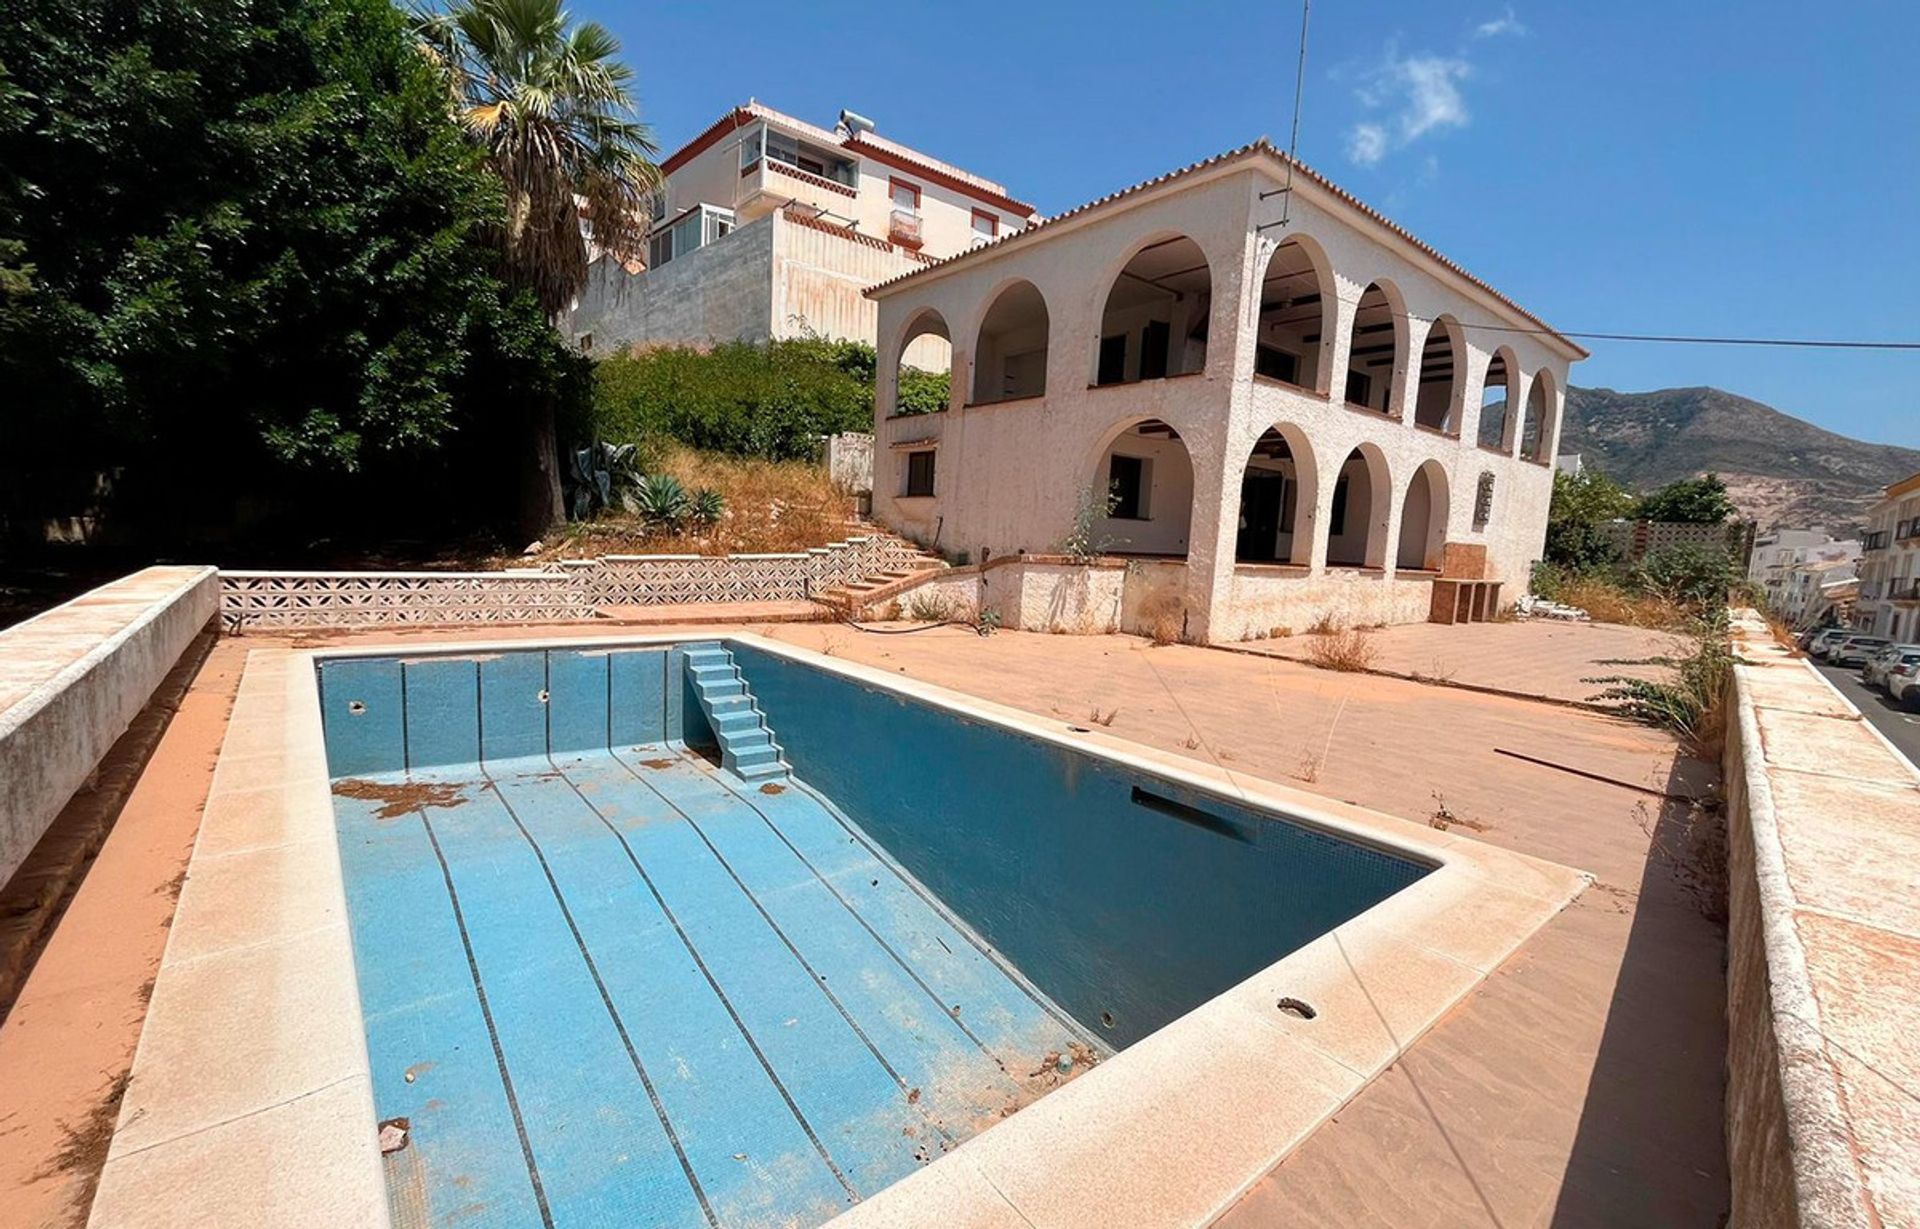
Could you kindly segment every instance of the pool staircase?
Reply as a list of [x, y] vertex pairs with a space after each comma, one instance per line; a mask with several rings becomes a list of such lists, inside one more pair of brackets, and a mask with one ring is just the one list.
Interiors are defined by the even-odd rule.
[[684, 652], [689, 679], [718, 741], [724, 768], [749, 781], [785, 780], [791, 771], [729, 650], [720, 644], [690, 647]]

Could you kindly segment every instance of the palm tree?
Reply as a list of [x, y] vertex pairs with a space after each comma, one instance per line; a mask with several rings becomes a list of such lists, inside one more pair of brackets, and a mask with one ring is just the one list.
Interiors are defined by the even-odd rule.
[[[619, 42], [597, 22], [574, 23], [557, 0], [455, 0], [449, 10], [417, 14], [417, 29], [429, 53], [446, 71], [457, 117], [482, 147], [504, 190], [505, 212], [496, 236], [509, 282], [531, 293], [552, 322], [557, 323], [588, 279], [589, 243], [622, 262], [643, 254], [652, 198], [662, 183], [653, 131], [635, 118], [631, 68], [618, 60]], [[519, 518], [529, 536], [537, 536], [563, 517], [553, 404], [531, 407], [527, 441], [536, 463], [526, 474]]]

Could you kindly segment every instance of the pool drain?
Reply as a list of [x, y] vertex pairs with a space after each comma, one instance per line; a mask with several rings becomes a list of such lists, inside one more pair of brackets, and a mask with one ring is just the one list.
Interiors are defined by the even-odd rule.
[[1317, 1015], [1317, 1011], [1313, 1006], [1301, 999], [1290, 997], [1282, 997], [1277, 1004], [1277, 1008], [1283, 1013], [1304, 1020], [1313, 1020]]

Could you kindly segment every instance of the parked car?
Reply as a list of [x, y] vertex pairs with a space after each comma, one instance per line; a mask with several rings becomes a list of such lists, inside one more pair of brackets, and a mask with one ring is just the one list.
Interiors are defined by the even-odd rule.
[[1843, 667], [1863, 665], [1869, 657], [1891, 643], [1888, 637], [1853, 635], [1841, 641], [1827, 653], [1825, 660], [1830, 664]]
[[1823, 659], [1842, 640], [1853, 634], [1852, 629], [1833, 627], [1822, 629], [1815, 633], [1807, 646], [1807, 650], [1813, 657]]
[[1902, 660], [1903, 656], [1910, 652], [1920, 652], [1920, 644], [1905, 643], [1888, 645], [1869, 656], [1861, 668], [1863, 683], [1870, 687], [1886, 687], [1888, 671]]
[[1920, 707], [1920, 650], [1909, 646], [1896, 663], [1886, 672], [1886, 686], [1890, 696], [1904, 707], [1911, 708]]

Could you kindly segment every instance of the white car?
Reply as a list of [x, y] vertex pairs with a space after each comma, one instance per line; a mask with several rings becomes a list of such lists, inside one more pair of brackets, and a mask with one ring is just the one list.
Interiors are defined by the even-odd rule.
[[1909, 653], [1920, 652], [1920, 644], [1905, 643], [1888, 645], [1869, 656], [1861, 667], [1862, 683], [1870, 687], [1887, 687], [1887, 673]]
[[1816, 633], [1807, 646], [1807, 651], [1815, 658], [1823, 659], [1838, 643], [1854, 633], [1851, 629], [1834, 627], [1823, 629]]
[[1920, 648], [1909, 646], [1900, 655], [1899, 659], [1886, 671], [1885, 684], [1890, 696], [1905, 707], [1920, 707]]
[[1830, 664], [1841, 667], [1862, 665], [1875, 653], [1891, 644], [1888, 638], [1875, 636], [1851, 635], [1841, 641], [1827, 653], [1825, 660]]

